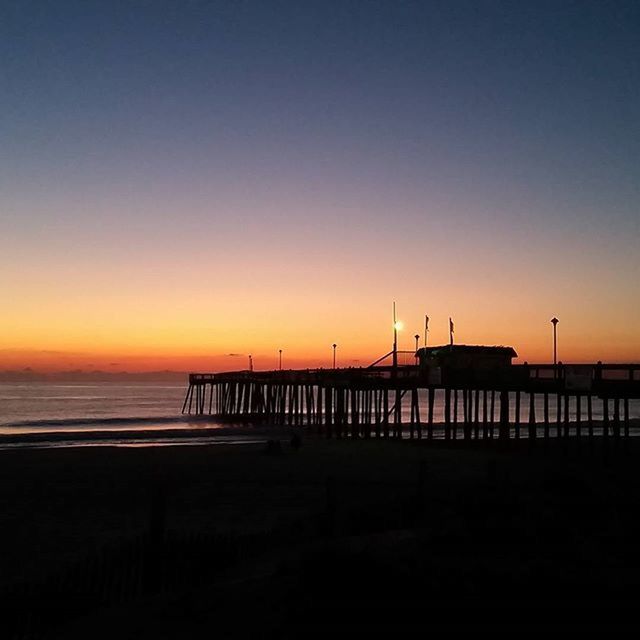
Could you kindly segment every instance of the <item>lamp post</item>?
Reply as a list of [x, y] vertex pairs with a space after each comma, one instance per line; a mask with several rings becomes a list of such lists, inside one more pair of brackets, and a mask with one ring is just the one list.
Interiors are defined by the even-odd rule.
[[394, 369], [398, 368], [397, 367], [397, 329], [395, 300], [393, 303], [393, 337], [392, 360], [392, 364]]
[[282, 370], [282, 349], [279, 349], [279, 370]]
[[415, 334], [414, 339], [415, 337], [415, 355], [414, 355], [417, 365], [418, 358], [418, 354], [417, 356], [419, 338], [420, 338], [419, 334]]
[[555, 317], [550, 320], [553, 326], [553, 360], [554, 368], [557, 364], [557, 325], [559, 320]]
[[392, 353], [393, 357], [393, 368], [397, 369], [398, 364], [397, 353], [398, 349], [397, 348], [398, 330], [402, 329], [402, 323], [396, 319], [396, 306], [394, 301], [393, 306], [393, 349]]
[[249, 362], [249, 371], [252, 372], [253, 370], [252, 354], [248, 356]]
[[333, 352], [333, 369], [337, 368], [336, 367], [336, 352], [337, 344], [334, 343], [332, 346]]

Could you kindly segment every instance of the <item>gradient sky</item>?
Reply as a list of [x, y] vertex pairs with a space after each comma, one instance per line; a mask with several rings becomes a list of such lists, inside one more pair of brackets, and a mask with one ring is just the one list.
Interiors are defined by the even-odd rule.
[[0, 13], [0, 368], [241, 369], [252, 352], [257, 368], [273, 368], [282, 347], [285, 366], [329, 365], [334, 341], [341, 365], [365, 364], [391, 348], [391, 301], [406, 325], [399, 347], [409, 349], [429, 313], [432, 344], [448, 341], [448, 316], [454, 317], [458, 343], [513, 345], [523, 360], [547, 362], [552, 358], [550, 317], [559, 317], [559, 357], [565, 361], [640, 362], [640, 3], [596, 1], [290, 2], [2, 1]]

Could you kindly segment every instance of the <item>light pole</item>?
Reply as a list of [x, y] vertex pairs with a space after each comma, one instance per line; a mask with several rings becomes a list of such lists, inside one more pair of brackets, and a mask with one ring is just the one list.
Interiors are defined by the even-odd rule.
[[398, 368], [397, 367], [397, 328], [396, 315], [396, 311], [395, 300], [393, 303], [393, 335], [392, 364], [394, 369]]
[[279, 370], [282, 370], [282, 349], [279, 349]]
[[415, 334], [414, 339], [415, 337], [415, 355], [416, 365], [418, 360], [418, 354], [417, 356], [419, 338], [420, 338], [419, 334]]
[[249, 362], [249, 371], [252, 372], [253, 370], [252, 354], [248, 356]]
[[337, 344], [334, 343], [332, 346], [333, 352], [333, 369], [337, 368], [336, 367], [336, 352]]
[[554, 368], [557, 364], [557, 325], [559, 320], [555, 317], [550, 320], [553, 326], [553, 360]]
[[402, 329], [402, 322], [396, 320], [396, 306], [394, 301], [393, 306], [393, 339], [393, 352], [392, 350], [393, 357], [393, 368], [396, 369], [398, 364], [397, 353], [398, 349], [397, 348], [398, 330]]

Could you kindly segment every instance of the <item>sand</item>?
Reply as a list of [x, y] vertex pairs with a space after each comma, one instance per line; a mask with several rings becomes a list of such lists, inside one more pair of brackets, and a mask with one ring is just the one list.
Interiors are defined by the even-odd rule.
[[[533, 451], [525, 441], [507, 451], [480, 445], [370, 441], [342, 441], [307, 438], [297, 452], [284, 440], [282, 455], [266, 455], [263, 445], [147, 448], [89, 448], [0, 452], [0, 484], [2, 581], [4, 586], [60, 570], [106, 543], [137, 535], [149, 528], [152, 495], [158, 486], [166, 487], [166, 527], [168, 531], [258, 532], [327, 511], [327, 479], [331, 477], [337, 513], [331, 540], [298, 546], [294, 541], [286, 553], [269, 554], [219, 576], [187, 597], [198, 621], [181, 609], [188, 589], [68, 622], [60, 637], [81, 637], [95, 618], [106, 636], [114, 631], [105, 620], [129, 619], [135, 637], [156, 637], [160, 625], [168, 637], [180, 637], [186, 626], [194, 638], [237, 614], [245, 597], [259, 590], [261, 604], [253, 604], [267, 627], [277, 629], [291, 619], [291, 608], [276, 606], [278, 598], [295, 603], [297, 620], [290, 629], [306, 626], [305, 616], [318, 616], [318, 592], [330, 584], [336, 594], [327, 607], [351, 598], [356, 609], [383, 595], [397, 606], [420, 583], [420, 607], [435, 594], [475, 599], [490, 593], [523, 593], [520, 603], [526, 602], [533, 587], [540, 598], [546, 591], [557, 599], [558, 587], [581, 598], [592, 591], [603, 601], [638, 592], [637, 573], [627, 569], [640, 566], [635, 540], [639, 499], [638, 443], [632, 442], [623, 447], [537, 445]], [[237, 622], [238, 636], [255, 619]], [[169, 603], [171, 620], [161, 620]], [[225, 614], [210, 602], [224, 602]], [[301, 593], [315, 593], [311, 601]]]
[[415, 485], [419, 461], [426, 457], [446, 474], [456, 477], [456, 483], [469, 476], [483, 476], [485, 453], [458, 451], [456, 469], [446, 463], [451, 454], [443, 450], [428, 453], [405, 443], [330, 441], [306, 437], [303, 446], [296, 453], [283, 438], [283, 455], [274, 457], [264, 454], [264, 445], [220, 445], [196, 447], [97, 447], [1, 451], [0, 456], [0, 508], [2, 513], [1, 546], [14, 552], [3, 555], [2, 583], [38, 574], [52, 566], [62, 566], [71, 559], [112, 539], [141, 532], [148, 529], [152, 490], [160, 483], [167, 488], [167, 528], [210, 531], [230, 530], [239, 531], [268, 529], [277, 521], [321, 510], [326, 502], [326, 480], [329, 475], [336, 477], [342, 501], [393, 498], [396, 492]]

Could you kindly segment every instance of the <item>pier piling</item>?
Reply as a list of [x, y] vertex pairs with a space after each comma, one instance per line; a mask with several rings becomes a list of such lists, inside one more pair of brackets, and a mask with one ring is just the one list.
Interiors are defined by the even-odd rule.
[[[598, 365], [593, 366], [587, 388], [569, 388], [570, 377], [561, 364], [550, 376], [550, 365], [513, 365], [507, 374], [496, 375], [493, 381], [486, 376], [476, 383], [446, 373], [436, 385], [417, 366], [285, 371], [246, 371], [211, 374], [191, 374], [181, 409], [183, 413], [235, 421], [250, 420], [301, 428], [306, 426], [327, 437], [376, 438], [423, 438], [425, 425], [427, 442], [437, 439], [457, 440], [459, 424], [465, 441], [493, 441], [496, 421], [496, 395], [498, 404], [498, 441], [521, 438], [522, 404], [528, 398], [527, 438], [533, 442], [539, 435], [547, 442], [552, 436], [551, 403], [555, 395], [555, 437], [563, 439], [601, 436], [618, 440], [630, 437], [630, 400], [640, 399], [640, 365]], [[542, 422], [537, 423], [536, 406], [541, 406]]]

